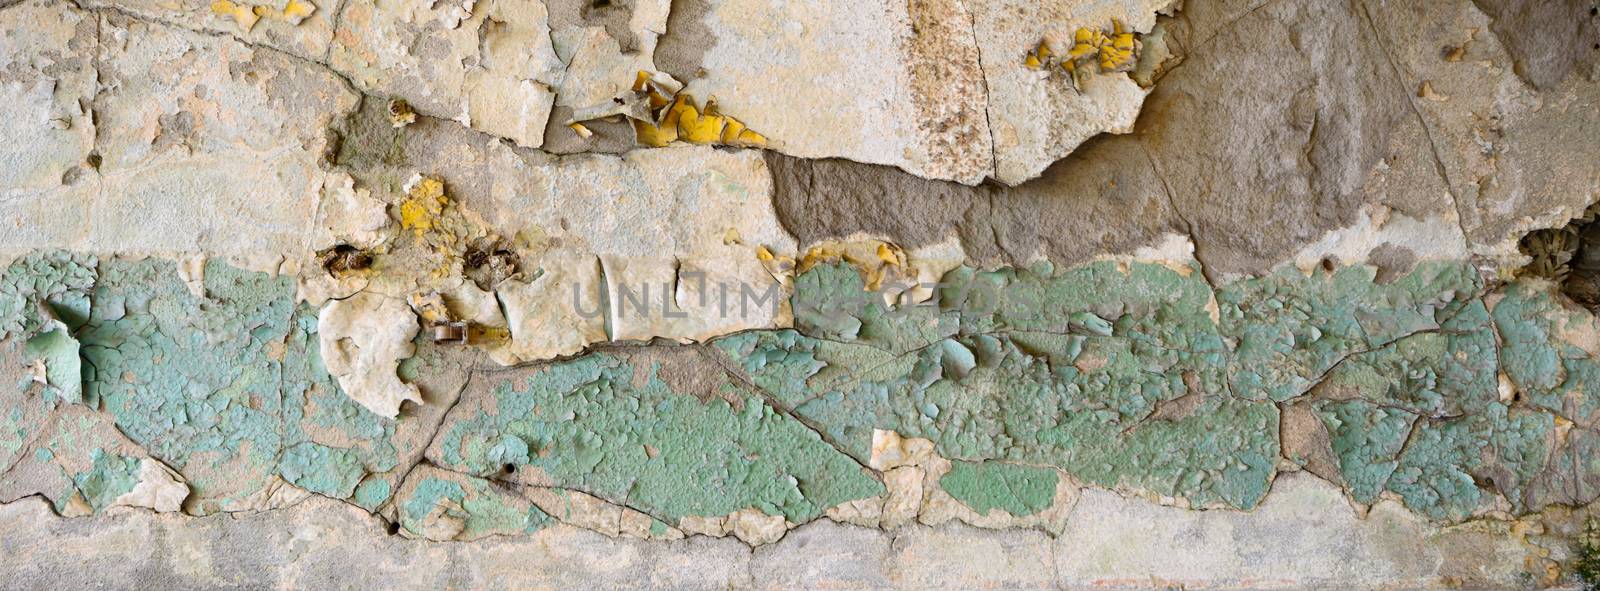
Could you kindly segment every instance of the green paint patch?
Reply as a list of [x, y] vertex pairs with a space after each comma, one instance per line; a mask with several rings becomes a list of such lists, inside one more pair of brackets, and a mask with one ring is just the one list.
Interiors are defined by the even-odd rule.
[[340, 499], [351, 498], [367, 475], [391, 471], [400, 464], [395, 438], [397, 423], [378, 416], [346, 396], [323, 365], [316, 329], [316, 310], [301, 305], [294, 312], [283, 362], [282, 411], [284, 450], [278, 461], [278, 471], [285, 481], [322, 495]]
[[283, 345], [290, 328], [294, 289], [290, 278], [242, 271], [212, 260], [205, 266], [206, 299], [190, 294], [172, 262], [149, 259], [140, 261], [108, 260], [100, 264], [100, 279], [94, 287], [90, 317], [78, 334], [86, 363], [85, 392], [88, 400], [100, 400], [121, 431], [186, 477], [205, 509], [219, 509], [219, 503], [251, 496], [269, 484], [282, 448], [281, 391]]
[[1496, 494], [1504, 496], [1519, 513], [1528, 510], [1525, 494], [1538, 472], [1544, 468], [1554, 426], [1553, 417], [1546, 413], [1513, 408], [1496, 402], [1482, 413], [1455, 419], [1422, 422], [1401, 456], [1388, 488], [1401, 495], [1408, 507], [1431, 518], [1450, 521], [1462, 520], [1490, 507]]
[[46, 326], [52, 326], [49, 330], [39, 333], [27, 340], [24, 349], [29, 357], [44, 364], [46, 379], [53, 395], [69, 403], [84, 403], [82, 391], [82, 366], [79, 342], [69, 334], [69, 329], [58, 321], [53, 320]]
[[[550, 519], [499, 480], [570, 488], [648, 513], [664, 529], [686, 516], [720, 516], [751, 507], [801, 523], [834, 505], [883, 493], [866, 464], [876, 428], [928, 439], [956, 465], [940, 486], [976, 510], [1032, 515], [1049, 505], [1058, 469], [1086, 483], [1181, 498], [1199, 507], [1254, 508], [1268, 492], [1279, 456], [1278, 401], [1310, 404], [1351, 497], [1369, 504], [1388, 491], [1433, 520], [1457, 521], [1506, 504], [1519, 512], [1600, 499], [1600, 324], [1543, 283], [1519, 280], [1481, 298], [1482, 283], [1467, 263], [1421, 263], [1408, 275], [1380, 285], [1370, 267], [1281, 272], [1212, 288], [1194, 268], [1104, 261], [1069, 268], [955, 269], [926, 305], [888, 306], [849, 265], [818, 265], [795, 279], [796, 330], [746, 331], [697, 347], [654, 345], [482, 375], [445, 423], [428, 458], [447, 468], [400, 484], [401, 466], [432, 434], [413, 417], [385, 421], [349, 400], [320, 363], [315, 310], [295, 304], [292, 279], [207, 263], [203, 298], [192, 294], [170, 261], [110, 259], [43, 251], [0, 269], [0, 337], [9, 360], [43, 360], [49, 396], [25, 379], [0, 400], [0, 465], [39, 460], [62, 466], [64, 486], [96, 510], [124, 492], [137, 448], [110, 446], [66, 428], [31, 460], [23, 456], [48, 413], [100, 410], [134, 443], [183, 474], [195, 491], [200, 513], [247, 505], [277, 480], [372, 510], [390, 506], [413, 533], [455, 539], [535, 529]], [[399, 370], [419, 382], [441, 373], [419, 354]]]
[[56, 251], [43, 251], [30, 254], [13, 262], [0, 272], [0, 341], [19, 336], [31, 336], [51, 320], [58, 320], [71, 329], [75, 329], [83, 323], [89, 313], [89, 290], [95, 282], [97, 261], [96, 257]]
[[96, 449], [92, 456], [92, 467], [88, 470], [73, 475], [72, 480], [77, 491], [88, 504], [97, 512], [111, 505], [116, 499], [133, 490], [139, 481], [139, 459], [112, 454]]
[[495, 535], [510, 535], [532, 533], [550, 523], [550, 517], [517, 493], [484, 479], [423, 467], [408, 482], [396, 500], [399, 524], [410, 534], [436, 540], [472, 540]]
[[1266, 277], [1239, 281], [1221, 288], [1217, 294], [1221, 331], [1234, 342], [1232, 392], [1245, 398], [1283, 401], [1303, 393], [1321, 376], [1341, 360], [1354, 353], [1379, 347], [1412, 333], [1437, 328], [1436, 310], [1472, 297], [1480, 289], [1475, 271], [1467, 263], [1422, 263], [1410, 274], [1386, 285], [1376, 284], [1376, 269], [1363, 266], [1345, 267], [1333, 272], [1318, 271], [1308, 276], [1291, 268]]
[[1363, 400], [1320, 401], [1313, 407], [1330, 436], [1332, 450], [1337, 460], [1346, 486], [1355, 500], [1362, 503], [1373, 503], [1386, 487], [1391, 476], [1399, 463], [1399, 455], [1411, 432], [1417, 416], [1403, 410], [1381, 407]]
[[[788, 333], [779, 339], [741, 334], [717, 345], [761, 387], [771, 389], [779, 400], [800, 402], [793, 409], [861, 461], [868, 460], [872, 430], [885, 429], [934, 441], [942, 456], [973, 462], [993, 460], [1054, 467], [1103, 486], [1139, 488], [1210, 504], [1248, 508], [1265, 496], [1278, 452], [1276, 408], [1269, 403], [1235, 399], [1226, 393], [1227, 348], [1210, 317], [1211, 290], [1195, 271], [1186, 273], [1163, 266], [1105, 262], [1057, 273], [1050, 265], [986, 272], [963, 268], [949, 273], [932, 306], [940, 319], [956, 319], [949, 334], [929, 341], [926, 330], [886, 327], [874, 333], [916, 335], [912, 343], [836, 343]], [[1161, 414], [1160, 409], [1181, 399], [1193, 403], [1190, 412]], [[924, 322], [922, 315], [876, 317], [877, 322]], [[810, 284], [800, 281], [800, 299]]]
[[359, 506], [369, 511], [374, 511], [392, 497], [392, 486], [389, 481], [381, 478], [369, 478], [358, 484], [351, 499]]
[[680, 367], [674, 359], [641, 366], [608, 354], [593, 354], [538, 370], [486, 378], [475, 399], [466, 400], [446, 422], [438, 451], [429, 455], [440, 465], [480, 476], [528, 473], [535, 483], [577, 489], [671, 522], [686, 516], [722, 516], [750, 506], [800, 523], [818, 517], [829, 506], [882, 493], [882, 485], [848, 457], [838, 452], [797, 421], [775, 410], [752, 392], [721, 375], [703, 383], [710, 391], [676, 392], [662, 376], [676, 371], [716, 372], [706, 367]]
[[1571, 304], [1556, 292], [1554, 284], [1530, 282], [1508, 285], [1493, 307], [1494, 324], [1500, 338], [1500, 367], [1529, 404], [1558, 414], [1576, 423], [1592, 427], [1600, 417], [1600, 360], [1595, 359], [1600, 345], [1600, 326], [1594, 315]]
[[985, 514], [994, 509], [999, 509], [1018, 517], [1032, 515], [1051, 507], [1059, 478], [1055, 470], [996, 462], [954, 462], [950, 471], [939, 480], [939, 486], [954, 498], [980, 514]]

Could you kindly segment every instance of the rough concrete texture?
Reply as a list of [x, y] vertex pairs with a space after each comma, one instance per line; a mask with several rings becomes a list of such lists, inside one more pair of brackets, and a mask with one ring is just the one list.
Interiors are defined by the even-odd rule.
[[1600, 250], [1600, 7], [1591, 0], [951, 1], [821, 3], [778, 0], [174, 0], [0, 0], [0, 351], [0, 588], [876, 588], [1239, 589], [1580, 588], [1600, 582], [1600, 321], [1588, 298]]

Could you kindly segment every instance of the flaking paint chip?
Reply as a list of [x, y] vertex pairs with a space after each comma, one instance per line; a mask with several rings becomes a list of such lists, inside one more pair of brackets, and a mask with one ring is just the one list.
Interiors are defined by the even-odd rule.
[[233, 20], [243, 32], [250, 32], [262, 17], [282, 21], [297, 27], [303, 20], [316, 12], [318, 6], [306, 0], [288, 0], [281, 9], [274, 6], [264, 5], [255, 5], [227, 0], [215, 0], [210, 6], [213, 13]]
[[[1075, 86], [1079, 85], [1081, 77], [1097, 70], [1102, 73], [1129, 72], [1137, 65], [1141, 46], [1137, 33], [1128, 29], [1123, 22], [1113, 19], [1111, 32], [1085, 27], [1076, 28], [1073, 37], [1073, 43], [1058, 64], [1071, 78]], [[1052, 64], [1055, 54], [1044, 40], [1024, 57], [1024, 66], [1034, 70], [1041, 70]]]
[[642, 70], [637, 72], [629, 91], [605, 103], [576, 110], [574, 116], [566, 124], [583, 136], [582, 122], [620, 115], [629, 120], [635, 132], [636, 144], [648, 147], [663, 147], [679, 142], [701, 145], [721, 145], [741, 147], [764, 147], [769, 142], [765, 136], [750, 129], [742, 122], [731, 116], [721, 113], [714, 98], [707, 100], [703, 106], [697, 104], [692, 96], [682, 92], [684, 86], [669, 75]]
[[260, 17], [253, 6], [236, 3], [229, 0], [215, 0], [211, 5], [211, 10], [217, 15], [231, 18], [243, 32], [251, 31]]

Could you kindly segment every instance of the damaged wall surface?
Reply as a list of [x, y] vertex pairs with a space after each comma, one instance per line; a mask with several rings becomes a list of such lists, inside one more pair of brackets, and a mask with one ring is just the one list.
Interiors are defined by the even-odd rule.
[[412, 588], [1546, 588], [1600, 584], [1600, 6], [1591, 0], [1234, 0], [803, 2], [780, 0], [0, 0], [0, 336], [0, 543], [12, 558], [0, 586]]

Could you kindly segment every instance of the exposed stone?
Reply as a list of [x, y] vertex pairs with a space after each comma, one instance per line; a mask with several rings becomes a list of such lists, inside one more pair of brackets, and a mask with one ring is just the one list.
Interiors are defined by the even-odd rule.
[[898, 166], [916, 175], [975, 184], [993, 173], [993, 160], [985, 113], [986, 98], [978, 50], [972, 39], [971, 17], [960, 3], [942, 1], [910, 3], [860, 2], [820, 11], [807, 2], [709, 1], [669, 20], [667, 34], [656, 52], [671, 55], [655, 61], [688, 85], [686, 91], [697, 97], [715, 97], [724, 110], [770, 138], [773, 149], [799, 157], [842, 157], [858, 161]]
[[309, 60], [320, 60], [326, 57], [340, 11], [350, 1], [344, 0], [245, 0], [217, 2], [213, 0], [180, 0], [157, 2], [134, 0], [87, 0], [79, 5], [96, 8], [104, 7], [154, 21], [173, 22], [187, 28], [228, 34], [248, 43], [268, 46]]
[[[81, 222], [91, 214], [94, 168], [88, 162], [97, 132], [90, 102], [96, 94], [96, 72], [98, 16], [55, 3], [34, 1], [10, 7], [0, 14], [0, 28], [7, 32], [0, 40], [0, 101], [8, 106], [7, 124], [0, 126], [0, 216], [5, 217], [4, 231], [0, 233], [0, 250], [11, 255], [32, 248], [71, 245], [84, 230]], [[63, 220], [54, 224], [43, 221], [53, 217]]]
[[[1282, 475], [1265, 505], [1252, 512], [1191, 512], [1154, 506], [1101, 491], [1086, 492], [1061, 539], [1056, 562], [1061, 583], [1069, 587], [1134, 588], [1151, 584], [1189, 588], [1310, 587], [1329, 585], [1353, 589], [1380, 588], [1393, 585], [1418, 589], [1456, 585], [1491, 587], [1518, 585], [1523, 576], [1523, 561], [1533, 549], [1519, 544], [1515, 534], [1478, 534], [1473, 527], [1438, 529], [1405, 512], [1392, 502], [1381, 502], [1363, 518], [1347, 507], [1337, 489], [1307, 474]], [[1478, 568], [1459, 569], [1463, 565], [1440, 559], [1468, 552], [1483, 560]]]
[[512, 140], [519, 146], [540, 147], [554, 94], [550, 87], [558, 81], [562, 65], [553, 48], [544, 3], [536, 0], [485, 0], [460, 4], [410, 0], [397, 3], [350, 2], [343, 10], [327, 62], [367, 92], [402, 98], [421, 113], [451, 119], [473, 128]]
[[1078, 28], [1110, 29], [1115, 20], [1137, 32], [1149, 32], [1154, 25], [1156, 14], [1174, 4], [1168, 0], [1146, 0], [1122, 3], [1101, 3], [1066, 0], [1017, 4], [1002, 0], [986, 0], [971, 3], [972, 33], [983, 57], [982, 67], [987, 97], [987, 117], [993, 139], [995, 179], [1012, 186], [1036, 177], [1050, 165], [1098, 133], [1131, 133], [1146, 93], [1127, 73], [1093, 73], [1074, 83], [1073, 76], [1055, 65], [1038, 70], [1022, 67], [1022, 57], [1042, 41], [1064, 54], [1073, 44], [1073, 34]]
[[[1425, 79], [1450, 101], [1411, 100], [1426, 128], [1427, 139], [1448, 183], [1473, 251], [1504, 271], [1522, 264], [1515, 245], [1522, 234], [1536, 228], [1559, 227], [1600, 198], [1600, 177], [1593, 174], [1590, 155], [1600, 148], [1600, 139], [1589, 130], [1600, 98], [1600, 78], [1593, 72], [1600, 35], [1591, 6], [1581, 2], [1555, 3], [1494, 1], [1415, 5], [1379, 4], [1369, 7], [1371, 21], [1400, 79], [1413, 88]], [[1460, 48], [1462, 54], [1453, 62], [1442, 55], [1441, 48]]]
[[356, 96], [336, 74], [277, 51], [256, 48], [225, 37], [208, 36], [107, 13], [99, 18], [98, 82], [102, 90], [93, 100], [96, 121], [95, 148], [79, 184], [36, 197], [57, 206], [84, 208], [80, 213], [60, 217], [84, 222], [51, 242], [89, 250], [137, 253], [181, 253], [197, 249], [257, 268], [274, 269], [286, 257], [300, 257], [313, 224], [317, 198], [324, 184], [320, 154], [329, 146], [328, 124], [356, 106]]
[[176, 473], [159, 462], [150, 458], [142, 458], [139, 464], [138, 483], [130, 490], [115, 500], [111, 506], [143, 507], [162, 513], [180, 512], [183, 502], [189, 494], [189, 490]]

